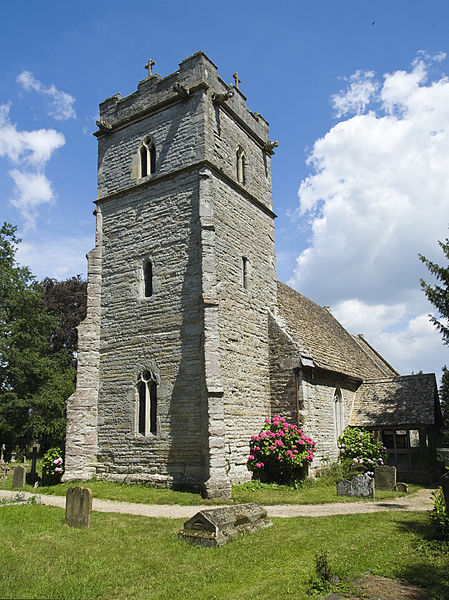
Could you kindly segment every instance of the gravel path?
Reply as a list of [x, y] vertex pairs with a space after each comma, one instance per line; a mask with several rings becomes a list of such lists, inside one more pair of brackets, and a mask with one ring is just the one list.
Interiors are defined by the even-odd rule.
[[[269, 516], [285, 518], [301, 516], [311, 517], [391, 511], [427, 511], [432, 510], [433, 506], [431, 495], [432, 490], [422, 488], [417, 494], [395, 499], [388, 502], [376, 502], [366, 501], [339, 503], [333, 503], [317, 505], [277, 505], [265, 507]], [[97, 499], [93, 498], [93, 511], [130, 514], [150, 517], [177, 518], [189, 518], [201, 510], [212, 508], [207, 506], [155, 505], [140, 504]], [[65, 497], [57, 496], [41, 495], [41, 504], [65, 508]], [[9, 498], [16, 493], [9, 490], [0, 490], [0, 499]], [[33, 495], [25, 491], [25, 499]]]

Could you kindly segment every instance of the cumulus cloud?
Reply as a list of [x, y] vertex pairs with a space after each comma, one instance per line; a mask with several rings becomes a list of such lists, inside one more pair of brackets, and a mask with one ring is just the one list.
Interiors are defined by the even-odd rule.
[[311, 174], [300, 184], [298, 216], [309, 224], [311, 233], [309, 247], [298, 256], [296, 269], [289, 283], [322, 304], [332, 304], [346, 327], [360, 326], [360, 332], [369, 329], [377, 342], [390, 340], [392, 352], [400, 343], [407, 343], [409, 348], [416, 347], [410, 341], [413, 337], [424, 344], [429, 335], [442, 346], [430, 323], [424, 330], [417, 327], [414, 319], [425, 320], [426, 301], [419, 289], [419, 278], [428, 274], [417, 258], [419, 252], [437, 261], [441, 259], [436, 240], [446, 238], [449, 219], [449, 81], [443, 73], [433, 73], [445, 56], [440, 54], [432, 58], [421, 52], [408, 71], [402, 70], [386, 74], [378, 81], [372, 72], [357, 72], [348, 79], [348, 88], [332, 98], [337, 116], [348, 115], [315, 142], [308, 159]]
[[49, 115], [58, 120], [76, 119], [76, 113], [73, 107], [75, 100], [75, 98], [65, 92], [58, 90], [52, 83], [50, 86], [46, 86], [36, 79], [30, 71], [23, 71], [17, 78], [17, 82], [23, 87], [25, 91], [34, 91], [41, 95], [49, 97], [50, 101], [50, 107]]
[[19, 210], [28, 227], [34, 226], [37, 208], [42, 204], [49, 203], [53, 200], [54, 196], [51, 184], [45, 175], [44, 170], [46, 165], [55, 151], [65, 144], [65, 138], [61, 133], [51, 129], [43, 129], [31, 131], [20, 131], [14, 123], [9, 119], [10, 104], [0, 105], [0, 157], [7, 157], [15, 166], [9, 173], [15, 184], [14, 197], [9, 200]]

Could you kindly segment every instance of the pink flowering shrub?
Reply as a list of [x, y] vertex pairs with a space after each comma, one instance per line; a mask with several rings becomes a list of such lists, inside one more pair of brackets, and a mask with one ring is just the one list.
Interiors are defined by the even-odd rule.
[[344, 432], [340, 437], [338, 443], [340, 454], [339, 458], [341, 463], [349, 470], [368, 474], [374, 477], [374, 467], [382, 465], [386, 463], [388, 456], [387, 451], [380, 440], [375, 439], [373, 435], [370, 431], [354, 427], [347, 427]]
[[315, 442], [304, 434], [297, 425], [288, 424], [285, 419], [275, 414], [272, 420], [266, 418], [263, 430], [257, 435], [252, 435], [250, 443], [250, 453], [248, 457], [248, 468], [254, 472], [256, 477], [264, 481], [280, 483], [294, 483], [304, 476], [305, 466], [313, 460], [315, 449]]
[[62, 452], [58, 446], [47, 451], [44, 456], [42, 462], [42, 481], [43, 485], [54, 485], [60, 482], [64, 470]]

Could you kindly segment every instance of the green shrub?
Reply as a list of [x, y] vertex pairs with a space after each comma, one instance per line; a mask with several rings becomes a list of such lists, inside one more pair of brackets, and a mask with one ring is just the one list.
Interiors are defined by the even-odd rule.
[[432, 492], [434, 507], [433, 511], [431, 513], [431, 518], [433, 523], [436, 528], [439, 535], [446, 536], [449, 534], [449, 516], [445, 501], [444, 495], [441, 487], [433, 492]]
[[338, 443], [338, 447], [340, 451], [340, 462], [347, 468], [374, 476], [374, 466], [384, 465], [388, 457], [387, 451], [380, 440], [376, 440], [370, 431], [354, 427], [347, 427], [344, 432], [340, 437]]
[[64, 472], [63, 458], [61, 450], [58, 446], [50, 449], [46, 452], [42, 461], [42, 483], [44, 486], [55, 485], [59, 483]]
[[311, 438], [307, 437], [297, 425], [288, 424], [284, 418], [276, 414], [271, 420], [266, 418], [263, 430], [257, 435], [251, 435], [250, 454], [248, 458], [248, 467], [255, 473], [256, 477], [263, 481], [294, 484], [305, 476], [305, 466], [312, 461], [316, 445]]

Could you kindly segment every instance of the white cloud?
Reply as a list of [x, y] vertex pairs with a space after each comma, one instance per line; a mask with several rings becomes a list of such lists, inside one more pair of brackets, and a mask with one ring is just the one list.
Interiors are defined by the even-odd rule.
[[87, 269], [87, 261], [84, 255], [93, 247], [92, 235], [76, 237], [42, 238], [35, 240], [28, 236], [18, 247], [16, 258], [20, 264], [28, 266], [33, 274], [40, 280], [48, 276], [59, 280], [80, 274], [85, 278]]
[[358, 70], [353, 75], [348, 78], [343, 78], [350, 83], [348, 88], [332, 96], [332, 101], [338, 118], [352, 112], [359, 113], [363, 112], [375, 94], [378, 88], [378, 84], [374, 79], [375, 74], [371, 71], [365, 72]]
[[[428, 339], [416, 329], [415, 318], [428, 319], [423, 313], [431, 310], [419, 288], [419, 277], [430, 278], [417, 256], [419, 252], [439, 262], [443, 260], [436, 241], [448, 237], [449, 209], [449, 80], [442, 74], [431, 79], [431, 71], [445, 56], [439, 55], [432, 60], [421, 53], [408, 71], [399, 71], [384, 75], [381, 82], [375, 82], [373, 73], [356, 73], [349, 81], [348, 89], [332, 99], [339, 114], [356, 113], [332, 127], [324, 137], [316, 141], [307, 161], [312, 173], [300, 184], [298, 215], [309, 223], [311, 229], [310, 246], [300, 254], [290, 284], [323, 304], [330, 304], [349, 329], [358, 326], [360, 332], [368, 332], [383, 344], [389, 341], [396, 350], [402, 342], [409, 346], [402, 351], [404, 356], [420, 346], [411, 343], [413, 335], [418, 340]], [[438, 336], [429, 322], [426, 331], [436, 343]], [[443, 365], [443, 345], [439, 342], [441, 350], [435, 369]]]
[[21, 172], [14, 169], [9, 172], [15, 183], [15, 196], [11, 199], [11, 203], [20, 211], [25, 221], [27, 227], [33, 227], [35, 222], [36, 214], [36, 209], [42, 204], [51, 203], [54, 196], [50, 182], [43, 173]]
[[30, 71], [23, 71], [17, 78], [17, 82], [27, 91], [34, 91], [41, 95], [48, 96], [50, 100], [51, 111], [47, 114], [58, 120], [64, 120], [76, 118], [76, 114], [73, 105], [75, 101], [75, 98], [65, 92], [58, 90], [52, 83], [50, 86], [46, 86], [36, 79]]
[[51, 129], [43, 129], [31, 131], [19, 131], [16, 125], [9, 120], [10, 104], [0, 105], [0, 157], [8, 158], [17, 167], [8, 172], [15, 182], [15, 190], [14, 197], [9, 200], [19, 211], [25, 220], [27, 227], [34, 227], [38, 207], [53, 200], [54, 196], [50, 182], [43, 172], [46, 165], [55, 151], [65, 144], [65, 138], [61, 133]]

